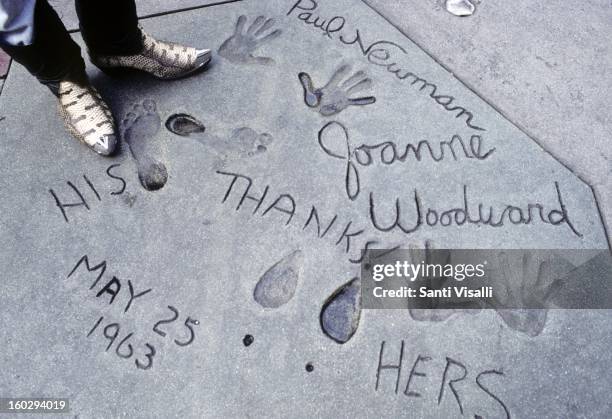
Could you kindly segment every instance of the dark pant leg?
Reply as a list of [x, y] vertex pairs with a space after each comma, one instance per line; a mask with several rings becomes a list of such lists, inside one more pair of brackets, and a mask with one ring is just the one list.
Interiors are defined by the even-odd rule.
[[142, 36], [138, 24], [138, 20], [136, 11], [135, 0], [75, 0], [76, 9], [80, 22], [81, 31], [91, 53], [105, 55], [130, 55], [140, 53], [142, 49]]
[[85, 73], [85, 65], [81, 55], [80, 47], [73, 41], [57, 14], [46, 0], [38, 0], [36, 3], [34, 21], [34, 36], [32, 44], [27, 46], [20, 46], [2, 45], [2, 49], [10, 55], [12, 59], [24, 66], [31, 74], [38, 78], [40, 82], [49, 86], [53, 92], [57, 94], [57, 84], [62, 80], [82, 81]]

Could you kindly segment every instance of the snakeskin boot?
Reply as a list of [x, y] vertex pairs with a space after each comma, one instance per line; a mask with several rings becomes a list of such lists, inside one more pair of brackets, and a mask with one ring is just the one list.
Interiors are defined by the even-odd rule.
[[207, 49], [202, 50], [173, 43], [156, 40], [141, 29], [143, 49], [138, 55], [98, 55], [90, 53], [91, 61], [104, 72], [111, 74], [127, 69], [144, 71], [160, 79], [169, 80], [181, 78], [192, 74], [204, 68], [210, 62], [212, 55], [211, 51]]
[[59, 112], [63, 119], [67, 128], [73, 136], [99, 154], [106, 156], [111, 155], [115, 150], [117, 139], [115, 124], [110, 109], [93, 86], [87, 81], [76, 82], [72, 81], [61, 81], [57, 87], [58, 102]]

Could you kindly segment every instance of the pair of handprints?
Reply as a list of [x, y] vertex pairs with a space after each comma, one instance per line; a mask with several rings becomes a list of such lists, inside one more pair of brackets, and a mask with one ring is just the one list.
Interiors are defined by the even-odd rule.
[[[446, 305], [441, 309], [438, 301], [432, 298], [416, 300], [409, 308], [411, 317], [418, 321], [443, 321], [458, 313], [474, 314], [485, 308], [494, 308], [503, 321], [509, 328], [532, 337], [538, 336], [543, 330], [546, 323], [551, 301], [564, 285], [552, 269], [553, 261], [550, 257], [543, 258], [536, 251], [499, 251], [495, 265], [499, 268], [487, 276], [495, 291], [494, 296], [488, 300], [450, 306]], [[410, 258], [413, 263], [444, 264], [449, 263], [452, 257], [452, 251], [440, 252], [433, 252], [431, 242], [426, 242], [425, 250], [410, 248]], [[452, 278], [443, 278], [425, 279], [425, 285], [431, 289], [438, 289], [457, 284]], [[560, 271], [568, 270], [568, 266], [563, 266]], [[557, 260], [556, 265], [565, 262]]]
[[[362, 71], [358, 71], [350, 75], [351, 69], [349, 65], [344, 64], [337, 68], [326, 85], [320, 87], [316, 87], [310, 75], [305, 72], [300, 72], [298, 76], [304, 92], [304, 102], [310, 108], [314, 109], [324, 116], [331, 116], [339, 113], [351, 106], [363, 106], [375, 103], [377, 99], [373, 96], [352, 96], [362, 91], [371, 88], [372, 80]], [[250, 64], [269, 65], [275, 63], [271, 57], [257, 55], [257, 51], [265, 44], [281, 36], [282, 30], [274, 29], [275, 23], [273, 19], [267, 19], [263, 16], [257, 17], [251, 25], [247, 27], [247, 17], [243, 15], [238, 18], [234, 32], [219, 48], [219, 55], [236, 64]]]
[[[442, 321], [459, 312], [473, 313], [486, 306], [495, 309], [502, 319], [510, 328], [531, 336], [538, 336], [545, 326], [548, 310], [544, 308], [538, 309], [529, 308], [519, 309], [515, 307], [546, 307], [550, 298], [561, 286], [551, 273], [550, 262], [535, 259], [528, 251], [521, 255], [501, 252], [499, 256], [499, 269], [496, 274], [497, 286], [497, 295], [483, 306], [459, 306], [442, 309], [432, 308], [436, 301], [416, 301], [410, 309], [412, 319], [426, 321]], [[303, 90], [305, 104], [326, 117], [335, 115], [352, 106], [366, 106], [376, 102], [375, 96], [361, 96], [357, 94], [372, 87], [372, 81], [363, 70], [351, 74], [351, 65], [343, 64], [336, 69], [327, 83], [321, 87], [317, 87], [310, 74], [301, 71], [298, 76]], [[274, 20], [259, 16], [247, 28], [247, 18], [243, 15], [238, 18], [233, 35], [222, 44], [218, 54], [232, 63], [269, 65], [275, 62], [272, 58], [257, 55], [257, 51], [265, 44], [280, 37], [283, 31], [275, 28]], [[428, 242], [424, 250], [411, 249], [411, 258], [428, 261], [432, 257], [431, 247]], [[434, 289], [449, 286], [448, 278], [429, 279], [427, 286]]]

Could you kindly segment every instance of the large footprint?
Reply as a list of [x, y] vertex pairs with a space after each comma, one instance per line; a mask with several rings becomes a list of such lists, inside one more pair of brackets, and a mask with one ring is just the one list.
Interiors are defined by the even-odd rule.
[[122, 122], [122, 136], [129, 147], [131, 153], [137, 164], [139, 180], [144, 188], [149, 191], [155, 191], [164, 187], [168, 179], [168, 173], [165, 165], [152, 157], [150, 151], [151, 141], [161, 128], [161, 120], [156, 108], [155, 102], [151, 100], [145, 100], [141, 103], [134, 104], [128, 112]]

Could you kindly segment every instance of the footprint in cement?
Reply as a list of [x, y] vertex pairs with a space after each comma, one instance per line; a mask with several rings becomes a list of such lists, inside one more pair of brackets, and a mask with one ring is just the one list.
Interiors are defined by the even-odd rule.
[[207, 133], [204, 124], [194, 117], [188, 114], [181, 113], [170, 116], [165, 123], [166, 128], [171, 132], [182, 137], [189, 137], [194, 139], [204, 146], [212, 148], [223, 160], [234, 158], [239, 158], [252, 157], [267, 151], [267, 147], [272, 143], [273, 137], [267, 133], [260, 133], [248, 127], [241, 127], [233, 130], [227, 138], [212, 135]]
[[303, 264], [303, 254], [299, 249], [279, 261], [265, 272], [258, 282], [254, 290], [254, 299], [262, 306], [266, 308], [277, 308], [289, 302], [294, 296], [299, 280], [300, 274]]
[[320, 316], [320, 321], [323, 332], [329, 337], [338, 343], [343, 344], [349, 341], [357, 330], [361, 314], [361, 289], [360, 278], [355, 278], [345, 284], [335, 291], [327, 300], [324, 304]]
[[259, 133], [248, 127], [242, 127], [233, 130], [228, 139], [226, 139], [212, 145], [215, 150], [226, 158], [229, 157], [252, 157], [267, 151], [267, 146], [271, 144], [273, 140], [272, 136], [267, 133]]
[[159, 131], [161, 127], [161, 120], [157, 112], [155, 102], [151, 100], [145, 100], [141, 103], [134, 104], [128, 112], [122, 122], [123, 138], [127, 144], [132, 155], [136, 161], [138, 170], [138, 174], [140, 182], [145, 189], [149, 191], [155, 191], [164, 187], [168, 179], [168, 173], [165, 165], [151, 157], [149, 150], [153, 138]]

